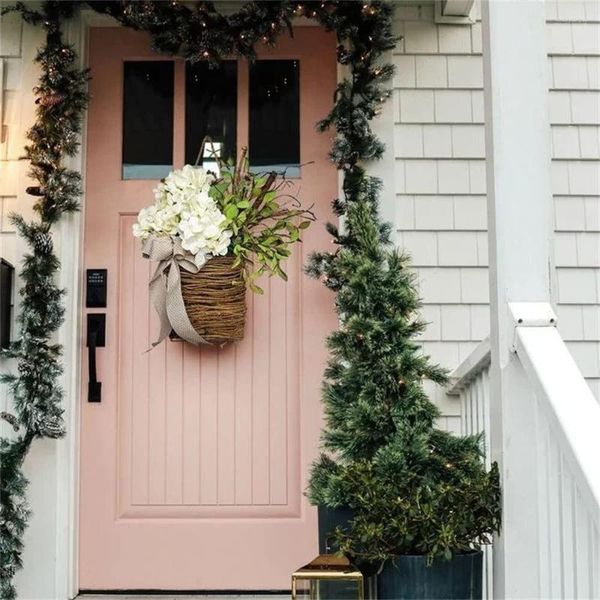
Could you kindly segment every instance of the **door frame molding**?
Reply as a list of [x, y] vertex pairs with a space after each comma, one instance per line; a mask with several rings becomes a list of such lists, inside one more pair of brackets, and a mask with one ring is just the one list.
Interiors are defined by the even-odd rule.
[[[64, 358], [64, 369], [62, 380], [67, 435], [56, 447], [56, 514], [55, 600], [65, 600], [75, 598], [79, 592], [78, 574], [79, 514], [80, 427], [81, 371], [81, 341], [83, 333], [82, 301], [83, 295], [83, 254], [86, 199], [85, 192], [87, 137], [87, 112], [85, 110], [79, 140], [80, 144], [78, 153], [67, 161], [67, 167], [82, 173], [82, 191], [80, 199], [80, 211], [65, 216], [60, 223], [58, 239], [59, 243], [58, 255], [63, 267], [60, 272], [59, 286], [66, 290], [64, 323], [59, 331], [58, 340], [63, 346]], [[87, 68], [89, 64], [88, 42], [90, 27], [118, 26], [117, 22], [90, 9], [82, 9], [77, 19], [65, 22], [65, 41], [73, 46], [79, 58], [79, 68]]]

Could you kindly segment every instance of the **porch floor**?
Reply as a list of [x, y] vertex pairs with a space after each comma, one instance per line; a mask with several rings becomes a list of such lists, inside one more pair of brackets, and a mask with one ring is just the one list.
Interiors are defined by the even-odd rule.
[[172, 593], [167, 592], [160, 594], [130, 594], [126, 593], [122, 594], [117, 593], [111, 594], [79, 594], [75, 600], [289, 600], [289, 594], [196, 594]]

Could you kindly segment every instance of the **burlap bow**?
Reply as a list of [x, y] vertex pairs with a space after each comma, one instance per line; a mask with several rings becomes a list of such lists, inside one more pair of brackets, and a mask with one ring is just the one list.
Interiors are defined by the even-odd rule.
[[194, 262], [190, 254], [182, 248], [180, 239], [151, 237], [143, 241], [142, 252], [144, 257], [159, 262], [149, 284], [149, 294], [160, 320], [160, 329], [159, 338], [151, 345], [154, 347], [165, 339], [172, 330], [181, 338], [195, 345], [209, 343], [197, 333], [189, 320], [182, 295], [180, 269], [182, 268], [191, 273], [197, 273], [200, 269]]

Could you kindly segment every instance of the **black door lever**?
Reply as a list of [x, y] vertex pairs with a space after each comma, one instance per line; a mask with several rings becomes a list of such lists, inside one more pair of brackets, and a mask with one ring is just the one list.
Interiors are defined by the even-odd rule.
[[101, 382], [97, 381], [96, 358], [96, 347], [105, 347], [105, 314], [87, 314], [87, 336], [88, 358], [88, 402], [101, 402]]

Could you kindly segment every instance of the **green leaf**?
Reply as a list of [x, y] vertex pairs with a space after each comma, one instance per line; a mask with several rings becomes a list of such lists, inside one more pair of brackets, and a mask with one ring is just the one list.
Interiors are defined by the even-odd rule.
[[239, 211], [236, 205], [230, 205], [226, 207], [225, 206], [224, 213], [225, 215], [228, 219], [233, 220], [238, 215]]

